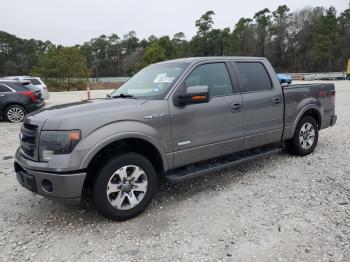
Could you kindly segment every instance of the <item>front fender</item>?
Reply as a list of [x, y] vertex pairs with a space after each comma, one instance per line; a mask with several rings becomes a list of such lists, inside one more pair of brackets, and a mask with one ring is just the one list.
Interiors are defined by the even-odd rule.
[[82, 151], [86, 151], [85, 156], [81, 162], [80, 169], [84, 169], [88, 167], [89, 163], [100, 150], [109, 144], [117, 141], [122, 139], [131, 138], [136, 138], [144, 140], [148, 142], [153, 145], [157, 149], [161, 156], [163, 163], [164, 170], [168, 170], [168, 164], [166, 156], [166, 152], [165, 148], [169, 148], [170, 140], [167, 134], [158, 132], [155, 128], [143, 123], [134, 121], [120, 121], [104, 126], [96, 130], [83, 139], [85, 140], [80, 142], [75, 150]]

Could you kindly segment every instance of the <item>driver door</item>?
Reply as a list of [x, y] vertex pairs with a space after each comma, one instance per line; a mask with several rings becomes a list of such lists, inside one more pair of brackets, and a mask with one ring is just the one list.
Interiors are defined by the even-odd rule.
[[232, 82], [225, 62], [217, 62], [213, 63], [207, 63], [198, 65], [191, 71], [175, 93], [175, 96], [180, 93], [185, 91], [188, 86], [208, 86], [209, 90], [209, 102], [205, 103], [192, 104], [188, 104], [184, 106], [175, 106], [172, 100], [169, 100], [169, 104], [172, 127], [172, 140], [174, 151], [174, 167], [179, 167], [191, 163], [213, 158], [234, 152], [240, 150], [243, 146], [243, 114], [241, 109], [242, 97], [240, 93], [234, 91]]

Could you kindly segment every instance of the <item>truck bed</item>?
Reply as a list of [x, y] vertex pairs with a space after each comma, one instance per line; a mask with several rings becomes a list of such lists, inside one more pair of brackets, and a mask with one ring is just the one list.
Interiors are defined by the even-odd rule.
[[319, 126], [319, 130], [327, 127], [330, 125], [331, 119], [335, 112], [334, 104], [335, 90], [334, 84], [330, 83], [317, 83], [315, 84], [297, 84], [293, 85], [283, 86], [283, 90], [285, 105], [285, 128], [286, 132], [284, 136], [285, 138], [289, 135], [288, 132], [293, 129], [293, 126], [298, 122], [299, 116], [303, 114], [308, 108], [316, 107], [320, 113], [319, 118], [320, 125]]

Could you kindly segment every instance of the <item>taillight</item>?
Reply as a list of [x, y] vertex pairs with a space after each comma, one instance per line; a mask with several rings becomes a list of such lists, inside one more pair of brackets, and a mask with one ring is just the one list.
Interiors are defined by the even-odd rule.
[[36, 97], [34, 92], [28, 91], [24, 92], [18, 92], [18, 94], [20, 94], [30, 97], [32, 101], [36, 101], [37, 97]]

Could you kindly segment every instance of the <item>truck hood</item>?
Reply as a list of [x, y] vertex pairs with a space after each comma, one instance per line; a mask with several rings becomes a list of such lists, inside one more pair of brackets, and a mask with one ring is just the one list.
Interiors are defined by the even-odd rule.
[[129, 115], [136, 111], [141, 111], [140, 106], [148, 100], [123, 98], [117, 98], [115, 99], [97, 99], [73, 103], [60, 105], [55, 106], [37, 111], [27, 116], [28, 120], [33, 120], [37, 123], [41, 121], [43, 130], [61, 130], [78, 129], [83, 123], [91, 126], [108, 124], [109, 120], [112, 121], [124, 120], [128, 119], [128, 115]]

